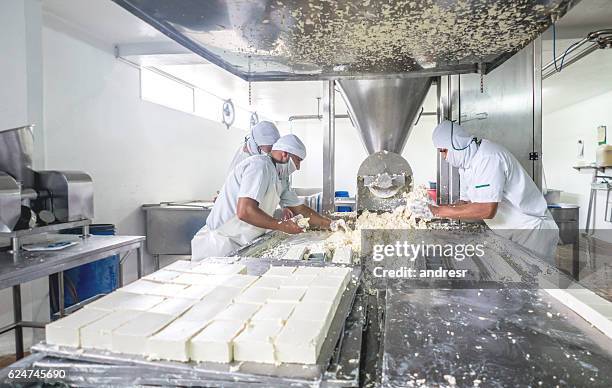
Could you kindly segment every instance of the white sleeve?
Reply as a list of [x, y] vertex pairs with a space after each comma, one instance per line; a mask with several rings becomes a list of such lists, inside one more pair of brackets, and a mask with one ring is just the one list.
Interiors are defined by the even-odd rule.
[[501, 202], [503, 195], [506, 183], [507, 167], [499, 155], [492, 155], [481, 159], [479, 164], [470, 171], [472, 174], [469, 190], [473, 195], [470, 195], [471, 202], [482, 203]]

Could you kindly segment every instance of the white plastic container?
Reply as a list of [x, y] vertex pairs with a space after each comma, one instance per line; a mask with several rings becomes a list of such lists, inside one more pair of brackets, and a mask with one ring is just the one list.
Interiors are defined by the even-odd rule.
[[605, 144], [601, 145], [597, 148], [596, 155], [596, 161], [597, 167], [612, 167], [612, 145]]

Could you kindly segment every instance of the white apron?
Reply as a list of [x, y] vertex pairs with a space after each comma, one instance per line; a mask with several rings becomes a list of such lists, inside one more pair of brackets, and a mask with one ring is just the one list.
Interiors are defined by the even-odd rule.
[[[231, 219], [215, 230], [211, 230], [206, 226], [199, 230], [191, 241], [192, 254], [191, 261], [198, 261], [210, 257], [222, 257], [236, 250], [252, 241], [263, 234], [267, 230], [252, 225], [240, 220], [235, 214]], [[269, 215], [272, 216], [280, 201], [279, 191], [280, 182], [277, 180], [271, 184], [264, 198], [259, 204], [259, 208]]]
[[558, 228], [549, 211], [547, 210], [545, 216], [539, 217], [524, 214], [514, 208], [507, 201], [503, 200], [499, 204], [496, 216], [491, 220], [485, 220], [485, 222], [495, 233], [515, 242], [534, 253], [539, 257], [551, 264], [555, 264], [555, 260], [557, 245], [559, 241], [559, 233]]

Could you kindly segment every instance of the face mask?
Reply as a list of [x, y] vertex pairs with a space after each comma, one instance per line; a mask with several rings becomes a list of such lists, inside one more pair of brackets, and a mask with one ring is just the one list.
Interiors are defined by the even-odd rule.
[[294, 172], [297, 171], [297, 167], [294, 162], [292, 158], [289, 158], [289, 160], [287, 164], [288, 167], [287, 168], [288, 175], [290, 175]]

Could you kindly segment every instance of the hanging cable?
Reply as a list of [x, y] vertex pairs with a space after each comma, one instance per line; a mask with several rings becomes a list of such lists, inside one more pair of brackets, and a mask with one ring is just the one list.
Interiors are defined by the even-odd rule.
[[561, 58], [560, 64], [559, 66], [557, 65], [556, 46], [556, 24], [554, 23], [552, 24], [553, 42], [553, 59], [555, 70], [560, 73], [563, 69], [565, 59], [567, 54], [576, 46], [581, 43], [581, 41], [575, 42], [566, 49], [563, 54]]

